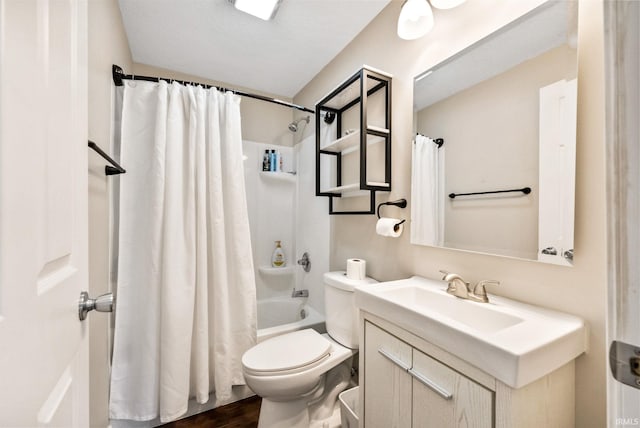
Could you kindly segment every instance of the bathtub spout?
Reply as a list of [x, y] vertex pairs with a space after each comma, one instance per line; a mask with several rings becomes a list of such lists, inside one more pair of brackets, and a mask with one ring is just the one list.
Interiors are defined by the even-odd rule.
[[294, 287], [291, 298], [302, 297], [309, 297], [309, 291], [306, 289], [300, 290], [296, 290]]

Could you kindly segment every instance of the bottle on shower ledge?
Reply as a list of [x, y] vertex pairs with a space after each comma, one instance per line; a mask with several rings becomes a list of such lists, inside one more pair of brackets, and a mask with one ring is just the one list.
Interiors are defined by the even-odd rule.
[[273, 252], [271, 261], [272, 265], [272, 267], [285, 267], [286, 263], [286, 260], [284, 252], [281, 246], [281, 241], [275, 241], [276, 245], [276, 247]]

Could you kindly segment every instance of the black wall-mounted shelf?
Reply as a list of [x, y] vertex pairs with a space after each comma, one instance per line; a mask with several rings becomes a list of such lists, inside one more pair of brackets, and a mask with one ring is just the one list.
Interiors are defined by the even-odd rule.
[[[375, 214], [375, 196], [377, 191], [391, 191], [391, 86], [392, 76], [364, 65], [360, 70], [347, 79], [315, 105], [316, 135], [316, 195], [329, 197], [329, 214]], [[368, 163], [367, 152], [370, 141], [384, 143], [384, 181], [376, 181], [368, 180]], [[334, 209], [334, 198], [340, 198], [349, 193], [361, 192], [366, 195], [368, 190], [369, 199], [368, 210], [348, 211], [339, 211]], [[343, 183], [343, 152], [359, 150], [359, 164], [358, 181], [347, 184]], [[375, 94], [382, 94], [383, 124], [377, 124], [382, 126], [372, 126], [367, 119], [369, 98]], [[335, 186], [321, 190], [321, 167], [323, 157], [335, 158]], [[343, 130], [344, 116], [349, 110], [359, 107], [359, 130], [348, 134]], [[335, 116], [336, 128], [336, 140], [323, 141], [321, 129], [322, 119], [328, 116], [332, 119], [324, 121], [331, 124]]]

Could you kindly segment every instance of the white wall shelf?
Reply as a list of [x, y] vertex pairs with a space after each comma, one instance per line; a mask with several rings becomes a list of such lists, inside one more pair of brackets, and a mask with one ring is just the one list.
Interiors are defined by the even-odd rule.
[[264, 171], [260, 171], [260, 177], [266, 180], [270, 180], [291, 183], [295, 183], [296, 179], [295, 173], [285, 172]]
[[[328, 193], [348, 193], [356, 191], [359, 192], [368, 192], [360, 190], [360, 183], [350, 183], [352, 184], [343, 185], [323, 190]], [[372, 186], [389, 187], [389, 183], [373, 182], [367, 182], [367, 185]]]
[[294, 268], [291, 266], [280, 267], [264, 266], [260, 266], [258, 269], [261, 274], [269, 276], [281, 276], [292, 275], [294, 272]]
[[[346, 154], [360, 149], [360, 131], [356, 131], [352, 133], [331, 142], [322, 147], [321, 150], [324, 151]], [[383, 136], [367, 134], [367, 145], [371, 145], [384, 142], [385, 138]], [[375, 128], [375, 132], [378, 132], [388, 134], [389, 131], [381, 128], [373, 127], [369, 127], [370, 130]]]

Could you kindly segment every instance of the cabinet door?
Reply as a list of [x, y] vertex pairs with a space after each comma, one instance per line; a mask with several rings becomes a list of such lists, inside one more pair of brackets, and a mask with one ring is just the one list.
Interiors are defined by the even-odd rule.
[[411, 399], [412, 381], [407, 371], [411, 367], [412, 347], [370, 323], [366, 321], [365, 325], [364, 374], [364, 426], [368, 428], [394, 428], [411, 427]]
[[474, 382], [448, 367], [424, 354], [414, 349], [413, 354], [413, 367], [408, 371], [413, 379], [413, 428], [489, 428], [493, 427], [493, 392]]

